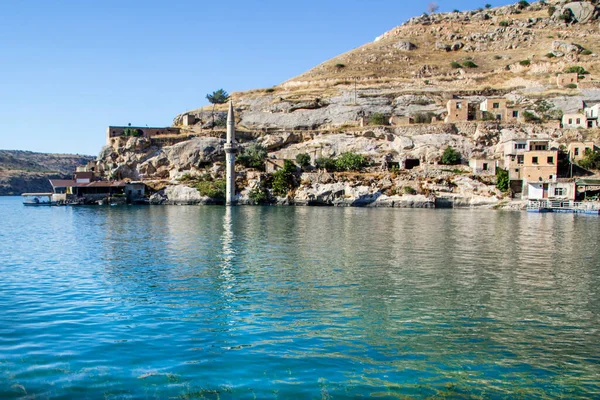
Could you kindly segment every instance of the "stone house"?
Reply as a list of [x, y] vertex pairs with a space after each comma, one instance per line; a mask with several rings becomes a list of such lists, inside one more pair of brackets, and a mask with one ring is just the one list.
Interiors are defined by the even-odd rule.
[[392, 126], [397, 126], [413, 124], [414, 122], [414, 118], [407, 116], [391, 116], [389, 120], [389, 124]]
[[587, 128], [588, 126], [587, 118], [585, 114], [578, 113], [576, 114], [564, 114], [562, 118], [562, 124], [563, 128]]
[[509, 141], [504, 144], [504, 165], [508, 172], [510, 180], [522, 180], [522, 170], [524, 163], [524, 155], [527, 150], [527, 140], [523, 139], [524, 140], [513, 140]]
[[554, 150], [536, 150], [524, 152], [524, 161], [522, 169], [522, 177], [525, 182], [555, 182], [557, 178], [558, 168], [558, 151]]
[[124, 134], [126, 129], [137, 130], [140, 137], [151, 138], [158, 135], [177, 135], [181, 134], [181, 129], [174, 127], [145, 127], [123, 126], [108, 126], [106, 133], [106, 141], [107, 145], [112, 145], [111, 139], [125, 135]]
[[185, 114], [182, 118], [182, 125], [185, 126], [191, 126], [196, 124], [197, 120], [196, 116], [189, 114]]
[[469, 120], [469, 112], [468, 101], [461, 99], [452, 99], [447, 102], [447, 115], [445, 118], [444, 122], [449, 123], [454, 122], [465, 121]]
[[508, 110], [507, 106], [508, 100], [501, 98], [491, 98], [487, 99], [480, 103], [480, 110], [482, 113], [489, 113], [493, 116], [495, 120], [502, 121], [506, 121], [507, 119]]
[[563, 88], [567, 86], [568, 85], [573, 84], [577, 85], [578, 83], [578, 74], [576, 73], [567, 73], [565, 74], [561, 74], [557, 75], [556, 81], [557, 85], [559, 88]]
[[567, 150], [568, 156], [570, 161], [578, 161], [583, 159], [586, 149], [594, 150], [595, 147], [594, 142], [589, 142], [572, 142], [568, 145]]
[[497, 164], [495, 160], [483, 158], [472, 158], [469, 160], [469, 164], [474, 174], [483, 175], [496, 175], [496, 170]]

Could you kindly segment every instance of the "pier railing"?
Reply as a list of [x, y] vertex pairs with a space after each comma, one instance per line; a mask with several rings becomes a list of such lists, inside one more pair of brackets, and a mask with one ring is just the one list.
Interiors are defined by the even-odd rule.
[[600, 202], [582, 202], [572, 201], [550, 200], [529, 200], [528, 205], [528, 209], [535, 209], [564, 210], [587, 211], [600, 211]]

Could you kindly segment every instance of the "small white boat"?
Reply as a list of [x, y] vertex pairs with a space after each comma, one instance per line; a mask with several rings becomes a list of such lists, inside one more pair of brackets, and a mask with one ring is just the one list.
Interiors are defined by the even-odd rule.
[[52, 202], [52, 197], [53, 193], [24, 193], [21, 195], [23, 198], [23, 204], [27, 206], [49, 206], [56, 205], [56, 202]]

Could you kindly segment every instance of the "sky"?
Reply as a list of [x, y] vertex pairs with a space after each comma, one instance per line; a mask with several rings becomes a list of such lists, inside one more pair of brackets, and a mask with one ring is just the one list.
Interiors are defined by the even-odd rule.
[[[106, 127], [110, 125], [169, 126], [177, 114], [208, 104], [205, 95], [221, 88], [229, 92], [271, 87], [296, 76], [327, 60], [373, 40], [381, 34], [426, 11], [428, 1], [382, 0], [231, 0], [227, 1], [177, 0], [105, 0], [99, 1], [31, 0], [2, 2], [0, 8], [0, 148], [46, 152], [97, 155], [105, 142]], [[438, 0], [439, 12], [475, 9], [488, 3], [494, 6], [510, 4], [515, 1]]]

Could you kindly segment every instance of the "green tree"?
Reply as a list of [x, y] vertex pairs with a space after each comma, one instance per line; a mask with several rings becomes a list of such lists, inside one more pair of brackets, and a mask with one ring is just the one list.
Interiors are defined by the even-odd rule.
[[350, 152], [346, 152], [341, 155], [335, 162], [337, 171], [359, 171], [368, 165], [368, 161], [364, 156], [354, 153]]
[[450, 146], [448, 146], [444, 151], [441, 158], [441, 164], [446, 165], [455, 165], [460, 163], [461, 159], [461, 155], [455, 150]]
[[497, 168], [496, 173], [496, 188], [504, 192], [508, 191], [510, 181], [509, 179], [509, 175], [508, 171], [500, 168]]
[[380, 113], [373, 113], [369, 118], [369, 124], [372, 125], [388, 125], [388, 119], [384, 114]]
[[296, 170], [296, 166], [293, 162], [289, 160], [285, 160], [283, 168], [277, 171], [272, 174], [272, 181], [271, 185], [273, 190], [273, 193], [278, 196], [285, 196], [291, 190], [297, 187], [296, 178], [294, 174]]
[[264, 204], [268, 202], [269, 200], [269, 194], [263, 183], [265, 181], [263, 181], [260, 183], [248, 193], [248, 196], [251, 201], [255, 204]]
[[238, 162], [247, 168], [253, 168], [261, 170], [265, 169], [264, 168], [264, 162], [267, 157], [267, 153], [266, 149], [262, 146], [256, 143], [252, 143], [243, 150], [241, 154], [237, 158]]
[[320, 157], [315, 160], [315, 166], [320, 169], [324, 169], [329, 172], [334, 172], [337, 170], [337, 166], [336, 161], [334, 158], [324, 157]]
[[229, 96], [229, 94], [223, 89], [219, 89], [211, 93], [206, 95], [206, 99], [212, 104], [213, 104], [212, 113], [212, 117], [213, 127], [215, 126], [214, 113], [216, 104], [223, 104], [228, 100]]
[[578, 163], [578, 165], [585, 169], [593, 169], [595, 170], [600, 169], [600, 152], [587, 148], [585, 151], [584, 156]]
[[305, 168], [309, 166], [311, 161], [311, 158], [309, 154], [305, 153], [301, 153], [296, 156], [296, 162], [301, 168]]

